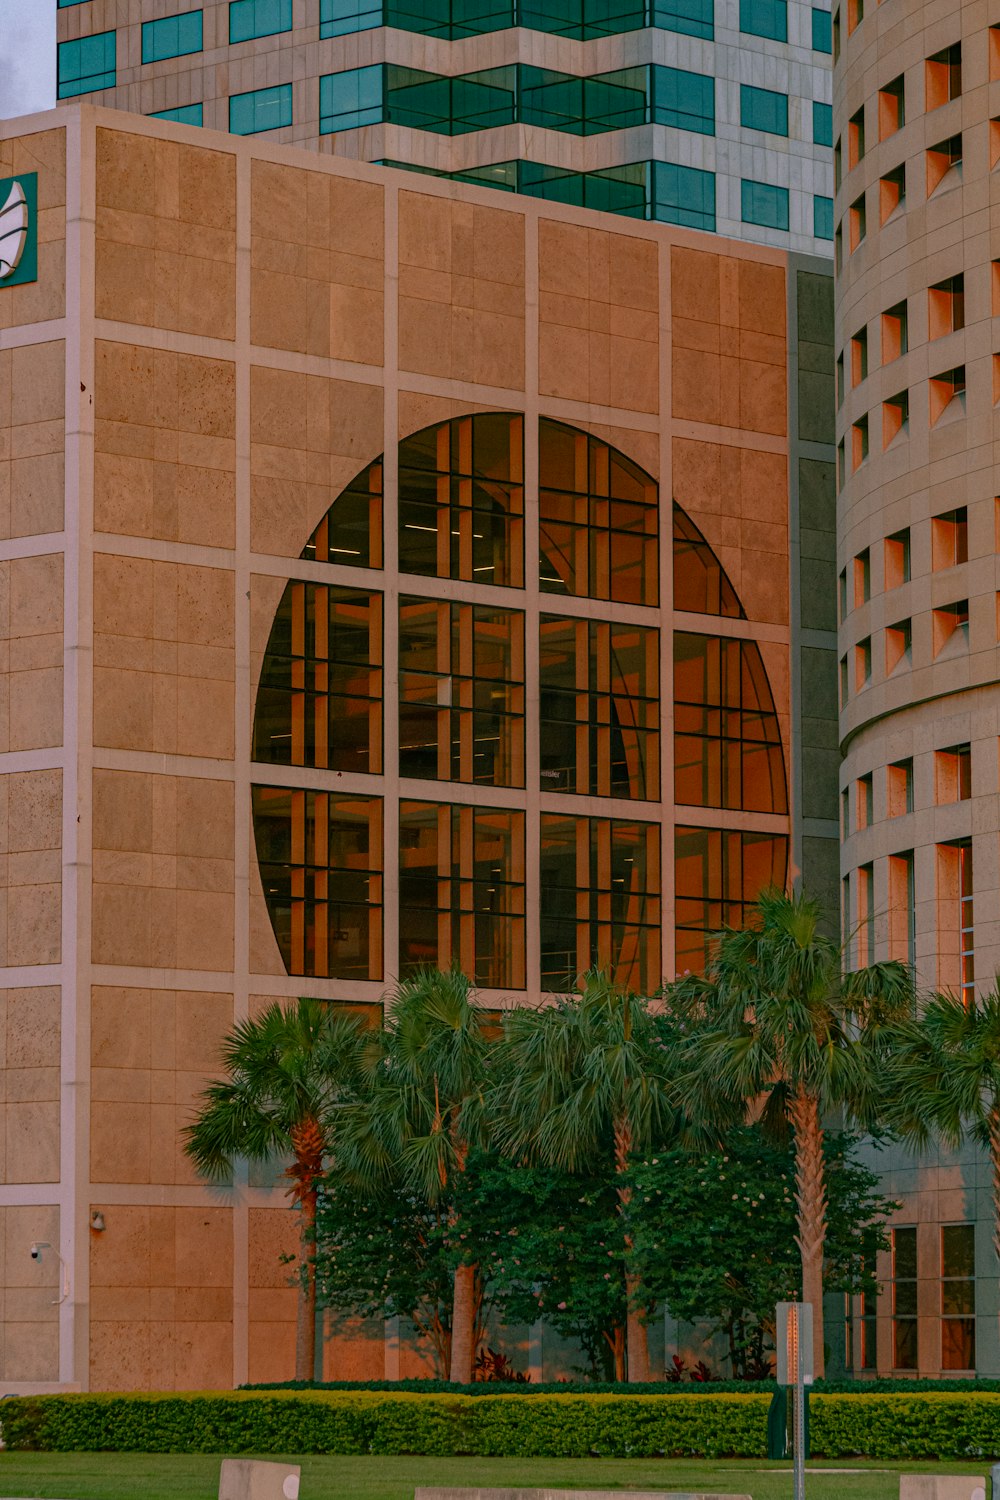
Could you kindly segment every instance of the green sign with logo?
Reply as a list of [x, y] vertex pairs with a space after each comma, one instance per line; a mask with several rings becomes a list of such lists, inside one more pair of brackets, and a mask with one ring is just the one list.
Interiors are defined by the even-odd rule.
[[26, 173], [18, 176], [0, 179], [0, 293], [8, 287], [35, 281], [38, 275], [37, 229], [37, 173]]

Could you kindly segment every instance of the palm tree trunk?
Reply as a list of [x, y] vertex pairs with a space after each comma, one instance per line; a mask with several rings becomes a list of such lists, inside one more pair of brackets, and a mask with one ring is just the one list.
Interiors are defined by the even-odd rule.
[[817, 1098], [798, 1088], [791, 1102], [790, 1113], [794, 1134], [797, 1220], [797, 1242], [800, 1251], [802, 1274], [802, 1301], [812, 1304], [813, 1328], [814, 1374], [817, 1379], [823, 1378], [824, 1368], [823, 1265], [826, 1230], [827, 1201], [823, 1155], [823, 1132]]
[[[624, 1240], [626, 1269], [625, 1282], [627, 1304], [626, 1319], [627, 1379], [629, 1383], [645, 1383], [650, 1379], [647, 1329], [639, 1314], [638, 1304], [641, 1300], [641, 1280], [629, 1270], [633, 1239], [626, 1233]], [[627, 1170], [631, 1144], [631, 1131], [627, 1121], [618, 1121], [614, 1129], [616, 1174], [624, 1174]], [[617, 1190], [619, 1212], [625, 1217], [632, 1198], [632, 1188], [622, 1185]]]
[[454, 1273], [450, 1382], [454, 1383], [471, 1384], [473, 1379], [473, 1364], [475, 1355], [476, 1285], [477, 1268], [473, 1265], [459, 1264]]
[[302, 1192], [299, 1199], [300, 1223], [300, 1257], [302, 1269], [297, 1315], [296, 1362], [295, 1379], [303, 1381], [315, 1380], [316, 1330], [315, 1228], [317, 1198], [316, 1189]]

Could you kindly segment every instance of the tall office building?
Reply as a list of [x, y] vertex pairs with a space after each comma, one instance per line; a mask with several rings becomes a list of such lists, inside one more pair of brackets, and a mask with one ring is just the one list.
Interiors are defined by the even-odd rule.
[[[1000, 960], [1000, 803], [997, 796], [1000, 723], [1000, 476], [1000, 358], [996, 317], [1000, 309], [1000, 173], [1000, 30], [981, 5], [888, 0], [878, 6], [847, 0], [834, 14], [835, 84], [840, 646], [844, 913], [857, 959], [892, 956], [914, 964], [920, 985], [959, 993], [969, 1004], [994, 981]], [[876, 1156], [890, 1192], [902, 1202], [883, 1269], [887, 1292], [856, 1326], [855, 1359], [860, 1368], [923, 1372], [1000, 1371], [997, 1335], [997, 1271], [987, 1164], [972, 1148], [954, 1157]]]
[[410, 169], [627, 215], [698, 228], [789, 250], [829, 255], [832, 236], [830, 68], [831, 22], [828, 0], [508, 0], [212, 0], [196, 8], [186, 0], [59, 0], [58, 94], [141, 113]]

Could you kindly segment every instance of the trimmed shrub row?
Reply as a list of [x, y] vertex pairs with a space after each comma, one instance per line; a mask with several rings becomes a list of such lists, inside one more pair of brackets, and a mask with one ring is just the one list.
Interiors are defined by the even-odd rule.
[[[462, 1394], [479, 1397], [506, 1394], [531, 1397], [541, 1394], [568, 1395], [612, 1394], [633, 1396], [637, 1394], [637, 1386], [616, 1382], [566, 1381], [514, 1384], [487, 1382], [459, 1385], [444, 1380], [414, 1378], [394, 1381], [291, 1381], [247, 1384], [237, 1388], [242, 1391], [333, 1391], [445, 1394]], [[859, 1395], [893, 1393], [945, 1392], [951, 1395], [976, 1391], [1000, 1393], [1000, 1379], [983, 1378], [951, 1380], [872, 1378], [860, 1380], [818, 1380], [812, 1388], [813, 1392]], [[774, 1380], [694, 1382], [686, 1379], [682, 1381], [647, 1382], [641, 1388], [642, 1395], [667, 1395], [772, 1394], [776, 1387]]]
[[151, 1396], [74, 1395], [13, 1398], [0, 1405], [4, 1441], [9, 1449], [172, 1452], [396, 1454], [584, 1457], [593, 1454], [605, 1457], [673, 1455], [765, 1455], [768, 1395], [664, 1398], [653, 1396], [540, 1396], [530, 1401], [504, 1394], [484, 1397], [402, 1394], [300, 1393]]
[[[74, 1395], [12, 1398], [0, 1405], [4, 1443], [15, 1450], [309, 1454], [313, 1453], [581, 1457], [765, 1457], [769, 1394], [699, 1393], [624, 1395], [438, 1395], [318, 1391], [176, 1395]], [[815, 1393], [810, 1400], [812, 1454], [817, 1457], [924, 1458], [975, 1458], [987, 1461], [1000, 1456], [1000, 1393], [979, 1391], [854, 1394]]]

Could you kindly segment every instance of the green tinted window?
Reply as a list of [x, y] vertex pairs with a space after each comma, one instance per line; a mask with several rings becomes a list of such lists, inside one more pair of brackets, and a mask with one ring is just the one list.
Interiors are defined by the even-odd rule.
[[744, 179], [741, 185], [742, 222], [787, 231], [789, 227], [789, 195], [787, 189], [770, 184]]
[[230, 43], [235, 43], [292, 30], [292, 0], [231, 0], [229, 17]]
[[833, 141], [832, 106], [813, 101], [813, 142], [832, 148]]
[[320, 0], [320, 38], [326, 38], [347, 34], [380, 26], [385, 24], [382, 0]]
[[651, 216], [657, 220], [699, 229], [714, 231], [716, 227], [715, 197], [715, 174], [701, 170], [664, 162], [654, 162]]
[[385, 118], [391, 122], [447, 135], [458, 135], [510, 123], [515, 119], [515, 70], [511, 66], [451, 78], [389, 64], [387, 71], [386, 108]]
[[383, 66], [376, 65], [320, 77], [320, 134], [327, 134], [380, 122], [384, 117], [383, 94]]
[[112, 30], [60, 43], [58, 49], [58, 97], [63, 98], [116, 86], [116, 32]]
[[817, 239], [833, 240], [833, 198], [817, 195], [813, 199], [814, 219], [814, 234]]
[[183, 14], [145, 23], [142, 27], [142, 60], [144, 64], [200, 51], [202, 47], [202, 10], [196, 10]]
[[253, 91], [231, 97], [229, 104], [229, 128], [231, 133], [242, 135], [254, 134], [292, 124], [292, 91], [290, 83], [274, 87]]
[[520, 118], [523, 122], [578, 135], [589, 135], [645, 123], [647, 118], [648, 69], [642, 67], [587, 77], [579, 77], [525, 65], [521, 69]]
[[652, 24], [658, 27], [711, 40], [714, 36], [714, 0], [654, 0], [651, 12]]
[[741, 84], [741, 126], [784, 136], [788, 136], [788, 100], [785, 94]]
[[386, 0], [386, 24], [402, 29], [452, 40], [508, 28], [515, 24], [513, 0]]
[[740, 29], [746, 33], [785, 42], [787, 38], [787, 0], [740, 0]]
[[201, 103], [188, 105], [153, 113], [149, 117], [197, 126], [203, 126], [203, 107]]
[[517, 24], [532, 29], [584, 40], [607, 35], [615, 35], [641, 28], [647, 24], [645, 0], [523, 0], [517, 7]]
[[658, 123], [708, 135], [715, 134], [715, 82], [713, 77], [669, 67], [659, 66], [653, 68], [654, 120]]
[[832, 53], [832, 34], [831, 11], [817, 8], [812, 8], [811, 14], [812, 32], [812, 49], [828, 54]]

